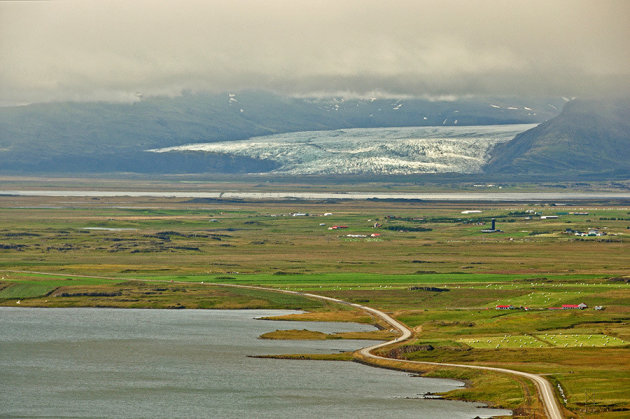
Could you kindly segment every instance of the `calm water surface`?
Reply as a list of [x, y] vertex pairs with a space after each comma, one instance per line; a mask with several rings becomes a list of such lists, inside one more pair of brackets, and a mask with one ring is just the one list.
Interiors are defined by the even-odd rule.
[[237, 311], [183, 310], [65, 309], [38, 309], [0, 308], [0, 417], [125, 417], [310, 418], [333, 417], [460, 418], [487, 417], [509, 412], [476, 407], [470, 403], [418, 399], [419, 394], [445, 391], [461, 386], [457, 381], [413, 377], [404, 373], [374, 368], [348, 362], [296, 361], [250, 358], [246, 355], [294, 353], [328, 353], [366, 347], [366, 341], [273, 341], [256, 339], [262, 333], [279, 329], [306, 328], [325, 332], [370, 330], [371, 326], [342, 323], [255, 321], [256, 317], [287, 313], [275, 310], [247, 310]]

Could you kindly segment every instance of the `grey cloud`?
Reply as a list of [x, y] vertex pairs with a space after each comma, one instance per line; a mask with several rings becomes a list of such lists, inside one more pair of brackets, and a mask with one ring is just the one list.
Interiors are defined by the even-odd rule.
[[61, 100], [132, 100], [138, 90], [147, 95], [176, 95], [184, 89], [221, 91], [260, 88], [292, 94], [345, 91], [359, 94], [374, 91], [392, 94], [553, 94], [576, 95], [622, 93], [630, 94], [630, 32], [626, 20], [630, 13], [630, 3], [622, 0], [581, 1], [577, 0], [531, 1], [395, 1], [349, 0], [343, 1], [219, 0], [174, 2], [148, 1], [118, 1], [0, 2], [0, 84], [3, 103]]

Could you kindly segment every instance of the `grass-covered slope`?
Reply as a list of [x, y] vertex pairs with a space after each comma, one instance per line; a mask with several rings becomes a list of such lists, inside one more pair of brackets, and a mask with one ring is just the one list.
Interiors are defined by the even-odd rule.
[[510, 142], [497, 145], [493, 151], [493, 157], [484, 170], [489, 173], [558, 174], [583, 174], [587, 173], [610, 174], [630, 174], [630, 100], [598, 101], [580, 99], [567, 103], [560, 115], [543, 123], [536, 127], [518, 135]]

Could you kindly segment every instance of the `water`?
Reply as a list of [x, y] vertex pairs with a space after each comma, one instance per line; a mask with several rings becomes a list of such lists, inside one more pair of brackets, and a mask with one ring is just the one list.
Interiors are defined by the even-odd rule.
[[326, 332], [368, 330], [370, 326], [341, 323], [272, 322], [253, 319], [260, 316], [286, 313], [281, 311], [246, 310], [240, 311], [81, 309], [38, 309], [0, 308], [0, 416], [105, 417], [200, 417], [241, 418], [397, 417], [466, 418], [504, 414], [509, 412], [476, 407], [470, 403], [420, 399], [419, 393], [448, 391], [461, 385], [457, 381], [419, 378], [400, 372], [379, 369], [348, 362], [298, 361], [250, 358], [246, 355], [293, 353], [328, 353], [359, 348], [366, 345], [366, 341], [272, 341], [256, 339], [262, 333], [278, 329], [307, 328]]
[[373, 199], [408, 199], [434, 201], [484, 201], [507, 202], [522, 202], [594, 200], [630, 199], [630, 192], [465, 192], [443, 193], [381, 193], [349, 192], [345, 193], [323, 192], [244, 192], [237, 191], [207, 192], [172, 191], [167, 192], [155, 191], [107, 191], [85, 190], [0, 190], [0, 195], [55, 197], [161, 197], [188, 198], [241, 199], [295, 199], [318, 200], [339, 199], [358, 200]]

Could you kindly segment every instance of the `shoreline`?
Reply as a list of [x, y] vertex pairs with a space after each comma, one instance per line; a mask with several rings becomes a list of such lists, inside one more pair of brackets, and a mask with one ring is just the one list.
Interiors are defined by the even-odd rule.
[[[352, 362], [374, 368], [378, 368], [410, 374], [419, 378], [429, 378], [454, 381], [461, 383], [460, 388], [441, 393], [431, 391], [421, 394], [417, 397], [405, 397], [409, 399], [425, 399], [463, 402], [469, 404], [473, 404], [477, 408], [500, 409], [512, 412], [510, 415], [492, 415], [493, 418], [514, 417], [514, 413], [511, 409], [486, 400], [473, 400], [465, 398], [448, 396], [448, 393], [464, 388], [472, 388], [473, 386], [468, 380], [457, 377], [425, 375], [426, 370], [422, 371], [414, 368], [395, 366], [386, 366], [359, 360], [355, 354], [363, 349], [337, 353], [307, 353], [260, 355], [247, 355], [248, 358], [306, 361], [325, 361]], [[77, 309], [134, 310], [174, 310], [176, 309], [154, 308], [99, 307], [78, 306], [68, 307], [12, 306], [0, 306], [0, 310], [4, 308], [23, 310], [36, 309], [55, 310]], [[236, 311], [259, 310], [261, 309], [240, 308], [242, 309], [183, 309], [187, 311], [207, 310], [212, 311]], [[296, 311], [281, 309], [267, 309], [271, 311]], [[390, 342], [382, 341], [377, 345], [386, 345]], [[256, 318], [256, 320], [270, 320], [266, 318]], [[277, 290], [281, 292], [288, 292], [283, 290]], [[392, 359], [392, 361], [404, 361]], [[299, 339], [287, 339], [291, 340], [301, 340]], [[368, 339], [360, 339], [366, 341]]]
[[[356, 361], [363, 360], [367, 365], [382, 367], [381, 361], [399, 363], [403, 365], [430, 365], [438, 367], [473, 369], [511, 374], [524, 377], [534, 383], [539, 394], [542, 398], [544, 411], [549, 419], [560, 419], [564, 417], [555, 397], [554, 391], [549, 381], [539, 375], [501, 368], [463, 364], [457, 364], [417, 361], [401, 360], [372, 354], [372, 351], [395, 344], [405, 342], [414, 337], [411, 329], [379, 310], [366, 306], [316, 294], [285, 290], [277, 290], [284, 293], [303, 296], [354, 307], [364, 311], [371, 315], [381, 319], [400, 332], [400, 336], [392, 340], [363, 348], [354, 352], [353, 357]], [[231, 285], [235, 287], [266, 289], [265, 287], [258, 287], [238, 285]]]

